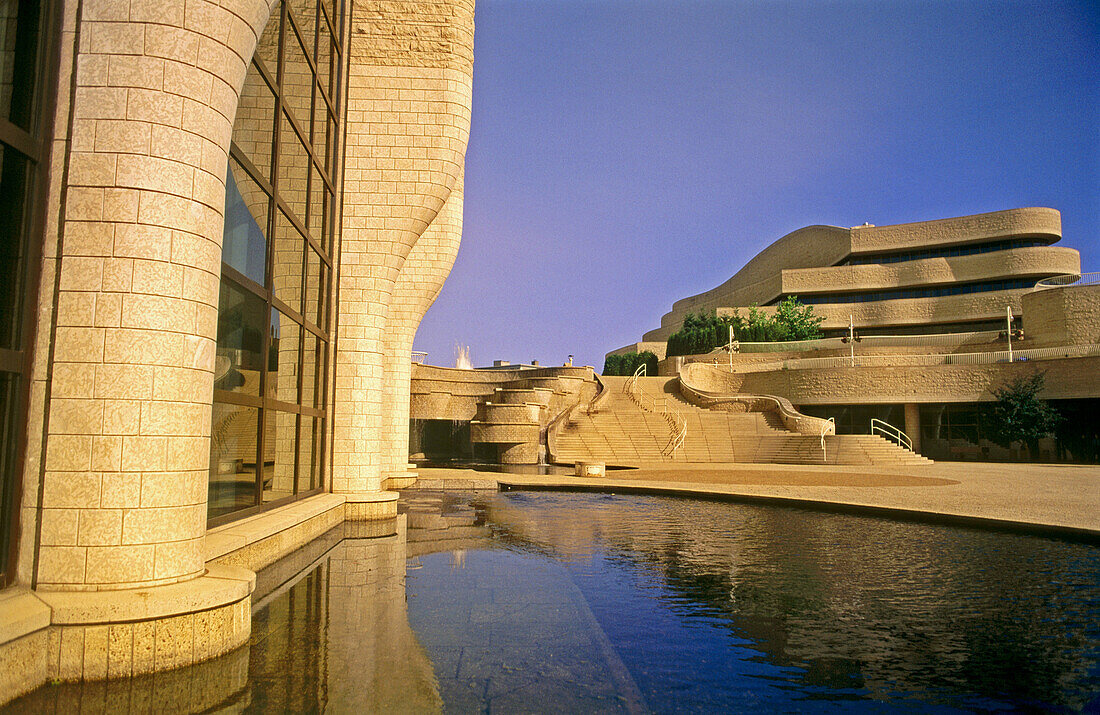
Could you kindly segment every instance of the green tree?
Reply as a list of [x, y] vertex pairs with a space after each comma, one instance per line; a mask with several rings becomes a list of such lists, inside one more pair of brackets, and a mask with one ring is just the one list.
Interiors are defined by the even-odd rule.
[[789, 296], [778, 304], [773, 320], [778, 333], [782, 335], [778, 340], [807, 340], [819, 338], [821, 334], [818, 326], [824, 321], [824, 316], [818, 316], [813, 314], [813, 306], [802, 304], [796, 296]]
[[650, 351], [607, 355], [602, 375], [607, 376], [632, 376], [641, 364], [645, 364], [649, 376], [657, 375], [657, 365], [658, 361], [656, 355]]
[[1058, 411], [1038, 397], [1044, 386], [1044, 373], [1035, 373], [1029, 376], [1017, 378], [1006, 385], [992, 391], [997, 399], [984, 422], [986, 437], [1000, 446], [1008, 448], [1012, 442], [1019, 441], [1026, 444], [1033, 460], [1038, 456], [1038, 441], [1055, 430], [1062, 418]]

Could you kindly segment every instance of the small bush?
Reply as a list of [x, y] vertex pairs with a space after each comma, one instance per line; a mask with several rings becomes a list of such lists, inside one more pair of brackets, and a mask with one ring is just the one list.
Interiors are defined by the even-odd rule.
[[644, 351], [617, 355], [613, 354], [606, 357], [602, 375], [607, 376], [632, 376], [641, 364], [646, 364], [647, 375], [657, 375], [657, 358], [655, 354], [649, 351]]
[[668, 337], [666, 354], [670, 356], [703, 354], [728, 343], [730, 327], [732, 326], [735, 340], [747, 342], [773, 342], [814, 339], [820, 337], [819, 327], [825, 317], [814, 315], [812, 306], [804, 305], [794, 296], [789, 296], [779, 303], [774, 316], [769, 316], [755, 306], [751, 306], [748, 317], [741, 316], [736, 310], [732, 316], [710, 316], [690, 314], [686, 316], [680, 330]]

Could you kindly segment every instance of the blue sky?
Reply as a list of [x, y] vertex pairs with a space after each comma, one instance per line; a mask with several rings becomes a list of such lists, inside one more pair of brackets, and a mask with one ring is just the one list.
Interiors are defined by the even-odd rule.
[[679, 298], [715, 287], [776, 238], [807, 224], [893, 224], [1026, 206], [1050, 206], [1063, 212], [1063, 245], [1081, 250], [1084, 271], [1100, 271], [1100, 2], [811, 1], [477, 0], [473, 123], [466, 164], [464, 234], [456, 264], [439, 298], [422, 323], [414, 344], [433, 364], [453, 365], [455, 343], [468, 345], [477, 366], [498, 359], [560, 365], [572, 353], [578, 363], [601, 367], [605, 352], [641, 338]]

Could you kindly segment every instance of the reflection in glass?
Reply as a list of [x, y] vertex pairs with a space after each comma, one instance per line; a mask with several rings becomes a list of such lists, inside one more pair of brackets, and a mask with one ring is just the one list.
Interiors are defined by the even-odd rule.
[[265, 303], [260, 297], [223, 278], [221, 282], [215, 367], [215, 389], [259, 396], [265, 311]]
[[282, 86], [283, 105], [300, 125], [308, 130], [314, 76], [312, 70], [309, 66], [295, 33], [288, 28], [285, 41], [288, 49], [284, 59]]
[[304, 44], [298, 46], [303, 56], [312, 57], [315, 38], [315, 32], [317, 13], [317, 6], [312, 4], [308, 7], [300, 6], [290, 6], [292, 18]]
[[330, 161], [329, 142], [331, 126], [327, 106], [323, 98], [318, 94], [314, 107], [314, 112], [312, 130], [312, 138], [315, 154], [321, 166], [331, 171]]
[[0, 0], [0, 118], [4, 118], [26, 131], [32, 130], [34, 96], [36, 77], [40, 6], [38, 2], [20, 2], [16, 0]]
[[[299, 221], [304, 224], [306, 215], [307, 191], [307, 184], [310, 162], [302, 141], [285, 114], [281, 118], [279, 146], [280, 155], [278, 169], [279, 193]], [[306, 117], [310, 116], [307, 110]]]
[[276, 73], [280, 48], [279, 43], [281, 24], [281, 2], [272, 9], [271, 16], [259, 40], [256, 50], [255, 55], [263, 60], [269, 73], [274, 77]]
[[23, 218], [26, 199], [25, 193], [28, 175], [28, 162], [21, 153], [5, 145], [0, 145], [0, 223], [0, 349], [19, 349], [20, 324], [23, 312], [23, 265], [26, 260], [25, 228]]
[[282, 211], [276, 211], [276, 218], [274, 248], [273, 280], [273, 295], [295, 311], [302, 312], [302, 263], [306, 240], [291, 223]]
[[323, 220], [325, 208], [324, 198], [325, 194], [325, 187], [321, 174], [314, 168], [310, 172], [311, 176], [309, 194], [309, 214], [306, 225], [308, 231], [314, 239], [320, 241], [323, 234]]
[[273, 308], [271, 312], [271, 326], [268, 359], [267, 396], [285, 403], [298, 403], [298, 388], [299, 336], [301, 331], [300, 324]]
[[324, 292], [324, 285], [325, 267], [319, 255], [310, 247], [306, 249], [306, 268], [307, 272], [306, 279], [306, 288], [304, 296], [303, 315], [306, 320], [323, 329], [326, 327], [323, 314], [325, 304], [323, 300]]
[[316, 437], [316, 430], [319, 420], [313, 416], [301, 415], [300, 420], [298, 451], [297, 492], [307, 491], [315, 487], [319, 473], [319, 442]]
[[265, 409], [264, 442], [264, 461], [262, 485], [262, 495], [264, 503], [289, 497], [294, 494], [295, 454], [295, 440], [298, 414], [274, 409]]
[[264, 234], [266, 229], [269, 197], [235, 160], [230, 160], [226, 183], [226, 201], [222, 258], [224, 262], [260, 285], [264, 284], [266, 254], [266, 240]]
[[[323, 88], [330, 99], [336, 97], [331, 83], [332, 73], [331, 63], [334, 55], [331, 36], [327, 22], [322, 14], [319, 19], [318, 24], [320, 32], [316, 60], [318, 83]], [[318, 98], [317, 102], [322, 105], [325, 100]]]
[[318, 384], [323, 372], [321, 368], [322, 362], [318, 358], [318, 347], [319, 339], [311, 332], [303, 330], [303, 366], [301, 404], [306, 407], [321, 407], [317, 402], [319, 394]]
[[[261, 177], [267, 181], [271, 180], [271, 160], [274, 126], [275, 95], [255, 66], [250, 66], [246, 76], [233, 127], [233, 142], [257, 168]], [[258, 223], [266, 227], [266, 214], [262, 220], [256, 213]]]
[[258, 426], [258, 410], [254, 408], [218, 402], [214, 402], [212, 411], [211, 434], [211, 458], [208, 503], [208, 514], [211, 518], [254, 505], [256, 496], [256, 457]]
[[[329, 252], [335, 240], [332, 213], [338, 108], [328, 108], [322, 100], [311, 63], [320, 20], [323, 25], [320, 55], [339, 57], [339, 47], [329, 35], [329, 20], [317, 0], [277, 0], [248, 70], [234, 123], [226, 192], [226, 217], [215, 390], [247, 394], [237, 399], [261, 410], [254, 440], [263, 450], [254, 486], [265, 502], [293, 496], [306, 483], [318, 485], [320, 450], [314, 446], [326, 423], [323, 415], [309, 415], [304, 438], [299, 435], [298, 412], [322, 407], [327, 339], [327, 309], [331, 284]], [[321, 81], [335, 84], [334, 63], [326, 58]], [[296, 463], [301, 449], [305, 460], [296, 474]], [[317, 163], [312, 160], [313, 142], [318, 142]], [[303, 323], [316, 332], [303, 338]], [[331, 100], [337, 102], [341, 93], [333, 91]]]

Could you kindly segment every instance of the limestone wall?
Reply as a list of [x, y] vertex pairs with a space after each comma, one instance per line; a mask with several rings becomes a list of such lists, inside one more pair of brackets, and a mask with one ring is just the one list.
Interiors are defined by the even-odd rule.
[[1056, 209], [1041, 207], [1027, 207], [958, 217], [884, 226], [866, 226], [854, 227], [851, 231], [851, 247], [853, 253], [883, 251], [946, 245], [970, 242], [980, 239], [992, 239], [1019, 236], [1045, 237], [1053, 242], [1062, 237], [1060, 215]]
[[819, 268], [782, 270], [782, 293], [804, 296], [820, 292], [834, 293], [838, 291], [866, 291], [989, 280], [1018, 276], [1079, 273], [1080, 269], [1080, 256], [1076, 250], [1062, 247], [1024, 247], [993, 252], [946, 258], [928, 258], [894, 263], [853, 265]]
[[472, 78], [473, 0], [432, 3], [375, 0], [355, 3], [351, 27], [343, 217], [340, 257], [339, 330], [337, 339], [332, 491], [352, 494], [380, 489], [383, 469], [384, 334], [395, 287], [409, 253], [447, 201], [462, 172], [470, 119]]
[[[227, 149], [246, 64], [271, 11], [269, 0], [169, 4], [135, 0], [129, 3], [85, 2], [78, 28], [75, 3], [67, 6], [46, 244], [29, 455], [45, 440], [44, 463], [28, 459], [24, 506], [34, 505], [36, 472], [41, 475], [41, 535], [35, 572], [28, 553], [20, 562], [20, 577], [52, 589], [112, 589], [170, 583], [202, 574], [212, 377], [218, 300]], [[34, 544], [34, 518], [20, 544]]]
[[[946, 285], [1006, 278], [1074, 274], [1081, 269], [1077, 250], [1046, 246], [1018, 248], [965, 256], [920, 259], [887, 264], [835, 265], [850, 255], [978, 243], [1017, 237], [1033, 238], [1053, 243], [1061, 238], [1060, 213], [1050, 208], [1021, 208], [962, 217], [878, 227], [869, 225], [847, 229], [814, 225], [784, 236], [752, 258], [741, 270], [719, 287], [675, 302], [672, 310], [661, 318], [661, 327], [644, 333], [643, 341], [661, 341], [680, 328], [685, 315], [694, 312], [713, 313], [738, 307], [743, 315], [751, 305], [766, 303], [781, 295], [825, 293]], [[1021, 290], [998, 291], [949, 296], [816, 305], [815, 312], [826, 317], [824, 329], [846, 327], [850, 313], [858, 326], [900, 326], [981, 321], [997, 317], [1010, 304], [1019, 315]]]
[[[29, 688], [46, 678], [95, 679], [161, 670], [209, 658], [248, 639], [250, 572], [204, 569], [211, 417], [228, 154], [238, 106], [243, 110], [239, 142], [262, 144], [266, 136], [247, 136], [249, 115], [262, 100], [262, 87], [243, 87], [249, 62], [267, 25], [275, 0], [64, 0], [63, 19], [37, 327], [19, 518], [16, 581], [36, 617], [5, 629], [0, 646], [3, 682]], [[461, 173], [469, 130], [473, 31], [473, 1], [359, 0], [350, 19], [346, 176], [341, 213], [339, 340], [336, 351], [333, 491], [353, 493], [379, 489], [383, 337], [393, 290], [409, 252], [449, 199]], [[291, 294], [304, 287], [292, 270], [277, 269], [276, 289]], [[287, 67], [285, 100], [293, 103], [296, 67]], [[242, 185], [246, 207], [256, 198]], [[46, 639], [48, 649], [25, 649]], [[290, 191], [288, 203], [305, 201]]]
[[990, 401], [994, 399], [990, 390], [1020, 377], [1041, 371], [1045, 376], [1043, 399], [1100, 398], [1100, 385], [1093, 377], [1100, 369], [1100, 357], [1087, 357], [984, 365], [954, 365], [786, 370], [762, 373], [729, 374], [717, 370], [711, 372], [710, 382], [700, 381], [701, 372], [693, 372], [693, 378], [701, 389], [735, 393], [768, 394], [785, 397], [797, 405], [834, 404], [880, 404]]
[[1024, 316], [1023, 327], [1027, 339], [1034, 342], [1036, 346], [1088, 344], [1100, 343], [1100, 286], [1072, 286], [1033, 291], [1023, 296], [1022, 307]]
[[410, 385], [412, 366], [410, 357], [414, 337], [421, 320], [438, 295], [457, 255], [462, 232], [462, 180], [460, 176], [444, 207], [413, 247], [394, 288], [387, 324], [384, 347], [385, 355], [385, 375], [383, 401], [382, 447], [384, 452], [381, 456], [383, 470], [387, 474], [398, 476], [406, 475], [409, 452]]

